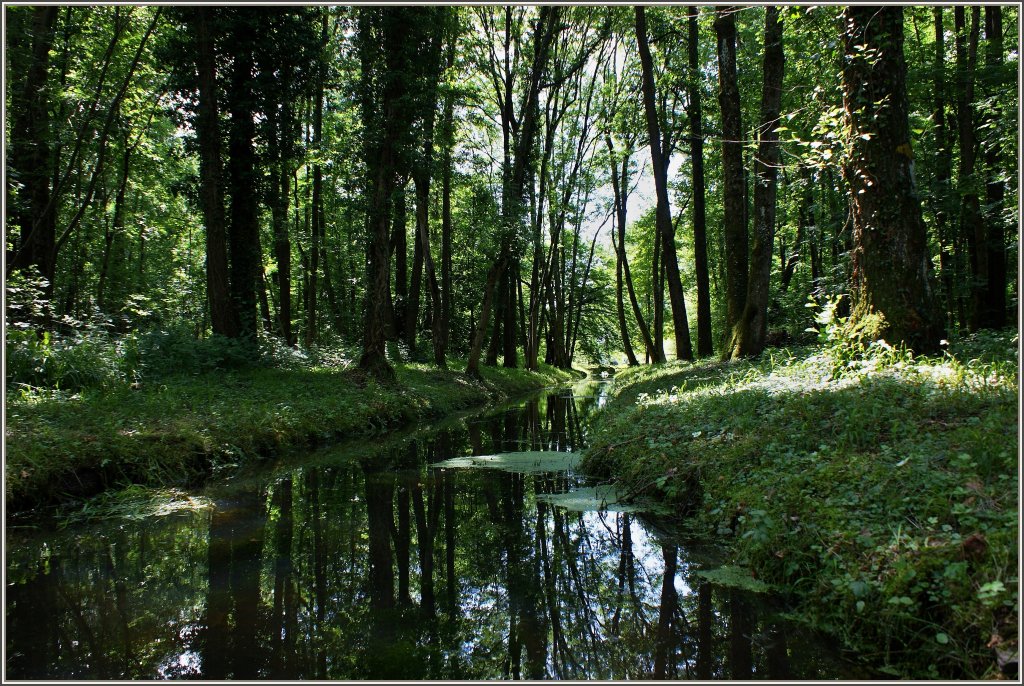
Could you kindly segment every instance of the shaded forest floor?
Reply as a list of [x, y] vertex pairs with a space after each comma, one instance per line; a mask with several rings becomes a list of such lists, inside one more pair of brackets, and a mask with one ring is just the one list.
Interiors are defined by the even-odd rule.
[[1018, 647], [1018, 345], [1016, 332], [1000, 332], [954, 341], [942, 357], [919, 358], [879, 345], [862, 352], [846, 347], [769, 351], [757, 362], [677, 364], [629, 369], [617, 376], [608, 407], [595, 417], [595, 435], [582, 463], [588, 472], [617, 481], [626, 494], [665, 503], [686, 514], [682, 525], [696, 537], [727, 541], [735, 563], [790, 597], [795, 617], [829, 633], [880, 670], [879, 676], [926, 678], [1015, 676]]
[[[126, 357], [120, 353], [105, 372], [94, 369], [108, 348], [86, 339], [79, 345], [41, 355], [38, 350], [11, 351], [10, 340], [6, 405], [5, 497], [8, 512], [94, 495], [106, 489], [128, 485], [196, 485], [208, 477], [287, 450], [311, 447], [330, 441], [373, 436], [416, 421], [438, 417], [576, 378], [570, 373], [544, 366], [539, 373], [483, 366], [484, 383], [469, 380], [461, 371], [465, 362], [451, 359], [448, 372], [427, 364], [401, 363], [396, 366], [397, 384], [381, 384], [357, 370], [345, 359], [324, 355], [315, 359], [210, 369], [194, 363], [193, 350], [177, 371], [165, 363], [174, 353], [162, 357], [165, 367], [132, 382], [123, 374], [107, 373]], [[12, 370], [45, 370], [47, 362], [51, 368], [61, 364], [90, 372], [76, 376], [57, 372], [71, 389], [59, 390], [11, 380]], [[76, 355], [90, 364], [69, 364], [67, 359]], [[10, 359], [20, 353], [25, 359]]]

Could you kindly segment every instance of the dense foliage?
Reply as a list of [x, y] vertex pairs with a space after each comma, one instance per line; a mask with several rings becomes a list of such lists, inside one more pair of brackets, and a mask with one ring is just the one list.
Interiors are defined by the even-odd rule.
[[[11, 6], [8, 17], [7, 323], [10, 331], [31, 330], [52, 340], [106, 330], [116, 345], [122, 336], [176, 329], [246, 340], [275, 336], [287, 345], [341, 344], [374, 350], [377, 361], [427, 357], [427, 337], [440, 364], [448, 353], [489, 364], [535, 367], [539, 359], [567, 368], [575, 358], [661, 360], [664, 350], [688, 358], [692, 327], [698, 354], [753, 355], [767, 343], [800, 339], [815, 314], [804, 302], [845, 295], [892, 320], [879, 329], [914, 344], [902, 320], [917, 315], [888, 307], [876, 271], [888, 267], [873, 250], [870, 203], [900, 208], [899, 221], [923, 212], [923, 234], [908, 243], [923, 262], [938, 321], [926, 331], [952, 333], [1005, 325], [1016, 304], [1017, 187], [1016, 8], [906, 7], [883, 14], [897, 34], [862, 30], [860, 17], [839, 7], [785, 8], [776, 14], [758, 7], [544, 8], [208, 8]], [[890, 139], [903, 125], [909, 136], [893, 155], [914, 161], [906, 203], [878, 195], [871, 145]], [[737, 320], [754, 322], [755, 343], [730, 346]], [[37, 384], [40, 376], [14, 363], [7, 380]], [[33, 342], [12, 335], [8, 355]], [[866, 81], [903, 70], [897, 83]], [[772, 193], [760, 193], [770, 167]], [[919, 346], [938, 346], [931, 332]], [[659, 167], [651, 168], [651, 135]]]

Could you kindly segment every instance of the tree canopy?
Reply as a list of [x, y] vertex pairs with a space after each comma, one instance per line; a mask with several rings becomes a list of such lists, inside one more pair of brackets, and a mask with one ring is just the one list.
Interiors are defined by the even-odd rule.
[[193, 7], [8, 6], [6, 283], [8, 333], [68, 335], [92, 327], [119, 334], [179, 326], [199, 338], [278, 339], [286, 346], [340, 346], [358, 350], [363, 367], [385, 377], [394, 359], [467, 359], [470, 375], [484, 364], [535, 369], [541, 360], [566, 368], [581, 360], [635, 364], [710, 355], [755, 356], [767, 345], [804, 339], [827, 303], [854, 335], [931, 351], [949, 333], [1006, 326], [1017, 303], [1018, 284], [1008, 266], [1017, 260], [1017, 8], [667, 7]]

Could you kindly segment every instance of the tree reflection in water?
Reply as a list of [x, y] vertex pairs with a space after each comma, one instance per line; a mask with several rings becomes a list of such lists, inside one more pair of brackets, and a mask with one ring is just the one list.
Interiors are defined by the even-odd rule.
[[470, 419], [392, 442], [372, 454], [321, 453], [303, 466], [278, 467], [210, 489], [216, 508], [143, 521], [108, 522], [8, 543], [7, 672], [10, 678], [311, 678], [444, 679], [831, 678], [848, 675], [812, 637], [794, 638], [765, 601], [698, 582], [685, 544], [654, 532], [642, 515], [567, 511], [536, 500], [537, 494], [565, 492], [579, 482], [572, 475], [441, 469], [428, 466], [452, 456], [528, 450], [574, 451], [582, 447], [598, 386], [591, 386], [588, 398], [555, 392], [494, 415]]

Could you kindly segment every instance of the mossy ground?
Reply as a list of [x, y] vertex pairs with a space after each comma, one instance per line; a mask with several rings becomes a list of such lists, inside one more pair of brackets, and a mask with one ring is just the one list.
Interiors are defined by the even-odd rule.
[[449, 372], [427, 364], [399, 363], [396, 384], [381, 384], [355, 369], [324, 366], [256, 367], [164, 375], [133, 384], [113, 384], [67, 392], [9, 383], [6, 399], [5, 492], [8, 512], [88, 495], [126, 484], [161, 485], [193, 485], [212, 474], [289, 449], [307, 447], [326, 441], [377, 435], [396, 427], [520, 394], [575, 378], [570, 373], [543, 366], [541, 372], [483, 367], [484, 383], [472, 381], [460, 371], [465, 364], [452, 359]]
[[756, 362], [675, 364], [626, 370], [615, 381], [612, 401], [595, 419], [596, 434], [582, 464], [586, 471], [615, 480], [628, 493], [671, 503], [695, 536], [727, 541], [736, 562], [791, 598], [796, 616], [833, 634], [886, 675], [919, 678], [993, 677], [1018, 651], [1018, 357], [1016, 332], [964, 339], [940, 358], [917, 358], [881, 347], [855, 357], [836, 349], [773, 350]]

